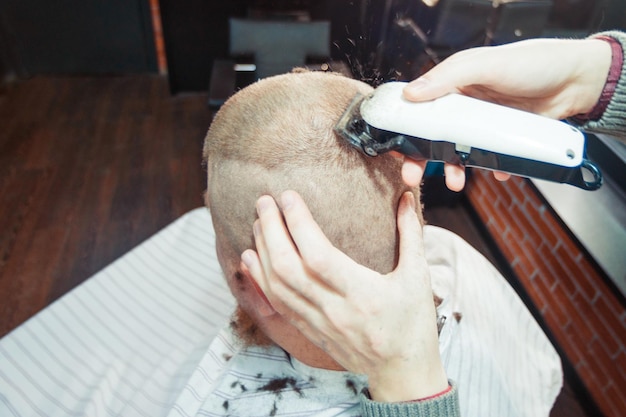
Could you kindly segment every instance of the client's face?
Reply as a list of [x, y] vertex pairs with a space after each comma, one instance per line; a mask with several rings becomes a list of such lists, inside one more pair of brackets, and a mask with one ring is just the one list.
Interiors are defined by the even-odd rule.
[[285, 319], [277, 313], [273, 312], [268, 315], [260, 291], [251, 278], [246, 276], [239, 267], [239, 256], [218, 236], [222, 235], [216, 229], [216, 248], [219, 261], [229, 286], [238, 303], [237, 310], [230, 323], [233, 329], [246, 345], [266, 346], [275, 343], [301, 362], [314, 367], [339, 370], [343, 369], [338, 364], [319, 348], [312, 343]]

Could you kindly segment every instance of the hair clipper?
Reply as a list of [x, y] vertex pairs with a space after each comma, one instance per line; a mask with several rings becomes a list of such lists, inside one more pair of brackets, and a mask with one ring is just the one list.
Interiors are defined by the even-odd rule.
[[334, 129], [353, 146], [370, 156], [390, 151], [396, 151], [414, 160], [431, 160], [510, 173], [516, 175], [570, 184], [588, 190], [595, 190], [602, 185], [602, 175], [598, 167], [585, 157], [585, 138], [582, 132], [564, 122], [457, 94], [452, 94], [427, 102], [411, 102], [403, 98], [402, 91], [406, 82], [390, 82], [381, 85], [368, 95], [357, 95], [348, 107]]

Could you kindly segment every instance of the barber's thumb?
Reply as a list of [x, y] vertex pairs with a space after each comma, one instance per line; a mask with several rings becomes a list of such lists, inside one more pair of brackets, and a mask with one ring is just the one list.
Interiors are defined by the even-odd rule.
[[416, 210], [416, 206], [414, 194], [410, 192], [405, 192], [401, 199], [398, 214], [398, 229], [400, 237], [400, 242], [399, 266], [406, 264], [412, 264], [417, 262], [417, 258], [423, 254], [423, 243], [422, 228]]
[[446, 86], [423, 76], [410, 82], [404, 87], [403, 94], [405, 98], [411, 101], [429, 101], [445, 95], [450, 92]]

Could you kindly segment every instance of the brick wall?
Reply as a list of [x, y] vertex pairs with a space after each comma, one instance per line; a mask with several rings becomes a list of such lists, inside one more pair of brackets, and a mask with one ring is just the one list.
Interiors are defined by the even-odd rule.
[[626, 416], [626, 309], [622, 300], [604, 280], [602, 273], [597, 270], [576, 241], [568, 233], [528, 181], [520, 178], [512, 178], [506, 182], [497, 182], [489, 172], [474, 170], [473, 175], [466, 188], [468, 198], [543, 318], [549, 332], [576, 371], [599, 408], [607, 416]]

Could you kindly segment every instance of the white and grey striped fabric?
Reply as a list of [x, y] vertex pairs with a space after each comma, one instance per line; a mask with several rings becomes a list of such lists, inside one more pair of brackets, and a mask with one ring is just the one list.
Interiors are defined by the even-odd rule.
[[[344, 372], [334, 372], [311, 368], [296, 361], [280, 349], [241, 348], [226, 326], [235, 303], [223, 279], [214, 251], [214, 235], [209, 212], [202, 207], [187, 214], [91, 278], [0, 341], [0, 416], [175, 416], [358, 415], [356, 392], [366, 383], [363, 378]], [[449, 378], [457, 380], [463, 416], [546, 416], [563, 382], [559, 357], [514, 291], [485, 259], [457, 236], [440, 228], [426, 226], [424, 233], [434, 289], [444, 300], [439, 312], [448, 318], [441, 332], [441, 351]]]

